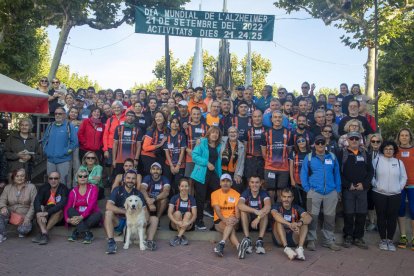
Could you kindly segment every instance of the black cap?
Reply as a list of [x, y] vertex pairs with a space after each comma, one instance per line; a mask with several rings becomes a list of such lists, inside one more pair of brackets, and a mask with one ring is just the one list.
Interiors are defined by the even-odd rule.
[[319, 141], [326, 141], [326, 138], [325, 137], [321, 135], [317, 135], [315, 138], [315, 143]]
[[239, 87], [238, 85], [236, 89], [239, 91], [244, 91], [245, 89], [246, 88], [242, 85], [239, 85]]

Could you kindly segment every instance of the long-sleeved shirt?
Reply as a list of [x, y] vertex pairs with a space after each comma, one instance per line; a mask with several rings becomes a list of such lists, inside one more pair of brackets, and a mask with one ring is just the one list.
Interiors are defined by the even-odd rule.
[[406, 184], [407, 176], [404, 164], [402, 161], [396, 158], [388, 158], [380, 154], [377, 158], [372, 161], [374, 169], [374, 177], [372, 181], [373, 191], [386, 195], [393, 195], [401, 193], [402, 190]]
[[98, 190], [97, 186], [88, 183], [86, 191], [84, 195], [79, 194], [79, 185], [70, 191], [67, 203], [64, 210], [64, 217], [66, 222], [68, 218], [68, 212], [67, 212], [69, 208], [75, 208], [83, 218], [86, 218], [93, 213], [99, 212], [98, 201], [97, 202], [98, 196]]
[[26, 220], [32, 220], [34, 216], [34, 202], [37, 192], [36, 188], [33, 184], [25, 183], [19, 193], [17, 186], [13, 184], [9, 184], [5, 187], [3, 192], [0, 197], [0, 209], [6, 207], [10, 211], [15, 212], [21, 215], [24, 215]]

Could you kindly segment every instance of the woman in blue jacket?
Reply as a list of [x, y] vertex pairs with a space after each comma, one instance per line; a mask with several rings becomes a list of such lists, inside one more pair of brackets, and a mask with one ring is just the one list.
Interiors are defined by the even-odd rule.
[[201, 138], [199, 143], [192, 152], [192, 158], [195, 165], [190, 177], [194, 180], [195, 196], [197, 204], [197, 216], [196, 227], [200, 230], [205, 230], [206, 228], [203, 221], [203, 214], [205, 201], [208, 194], [219, 188], [220, 178], [222, 171], [221, 169], [222, 165], [220, 152], [221, 150], [221, 141], [222, 135], [220, 129], [213, 125], [207, 132], [205, 138]]

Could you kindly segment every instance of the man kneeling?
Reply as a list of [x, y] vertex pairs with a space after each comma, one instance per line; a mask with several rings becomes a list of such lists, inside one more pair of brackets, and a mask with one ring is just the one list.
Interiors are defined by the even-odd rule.
[[259, 176], [251, 176], [249, 179], [249, 188], [242, 193], [239, 200], [238, 207], [240, 211], [243, 231], [245, 238], [244, 237], [239, 248], [239, 258], [243, 259], [246, 253], [252, 253], [252, 243], [249, 234], [249, 229], [259, 229], [259, 234], [258, 239], [255, 244], [256, 252], [258, 254], [264, 254], [265, 250], [263, 244], [263, 239], [268, 223], [268, 217], [271, 207], [271, 202], [270, 197], [266, 191], [260, 188], [261, 186], [261, 180]]
[[232, 177], [228, 174], [223, 174], [220, 179], [220, 184], [221, 188], [215, 191], [211, 195], [211, 204], [214, 210], [214, 224], [215, 230], [223, 234], [222, 236], [222, 240], [218, 243], [214, 249], [214, 252], [222, 258], [226, 240], [229, 239], [238, 249], [240, 244], [239, 243], [235, 231], [237, 227], [240, 217], [239, 209], [237, 207], [240, 195], [238, 192], [231, 188], [232, 182]]
[[[290, 260], [296, 258], [300, 260], [305, 260], [304, 251], [303, 246], [307, 235], [309, 223], [312, 221], [312, 217], [301, 207], [297, 205], [292, 205], [294, 197], [293, 192], [290, 188], [284, 188], [281, 192], [281, 203], [277, 203], [272, 206], [271, 213], [275, 221], [273, 229], [273, 237], [276, 244], [284, 247], [284, 251]], [[298, 247], [294, 250], [290, 247]]]
[[36, 220], [39, 227], [40, 231], [39, 235], [32, 239], [32, 242], [37, 243], [40, 245], [44, 245], [48, 243], [49, 239], [48, 232], [58, 223], [63, 220], [63, 210], [67, 202], [68, 196], [69, 191], [65, 185], [60, 183], [60, 174], [57, 172], [51, 172], [48, 177], [48, 183], [47, 183], [40, 187], [39, 191], [36, 196], [34, 202], [34, 207], [36, 215]]

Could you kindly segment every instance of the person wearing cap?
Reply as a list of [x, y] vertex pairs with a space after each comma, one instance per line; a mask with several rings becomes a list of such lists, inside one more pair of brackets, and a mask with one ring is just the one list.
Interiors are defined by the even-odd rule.
[[263, 112], [268, 108], [270, 107], [270, 101], [272, 98], [272, 93], [273, 89], [272, 86], [266, 84], [262, 90], [262, 95], [256, 102], [256, 107]]
[[251, 116], [248, 116], [248, 113], [249, 107], [246, 101], [243, 100], [239, 102], [237, 109], [238, 110], [237, 115], [234, 116], [232, 122], [233, 126], [235, 126], [239, 131], [239, 140], [243, 142], [247, 141], [247, 133], [248, 129], [252, 126], [252, 121]]
[[215, 126], [219, 126], [220, 120], [222, 116], [218, 113], [220, 113], [220, 102], [216, 100], [212, 100], [210, 107], [210, 111], [206, 113], [203, 114], [203, 119], [204, 117], [205, 121], [209, 127], [214, 125]]
[[88, 118], [91, 113], [91, 110], [87, 108], [87, 107], [85, 104], [85, 98], [82, 96], [76, 96], [75, 99], [75, 105], [78, 110], [78, 115], [77, 119], [81, 121], [82, 121]]
[[364, 249], [369, 249], [363, 238], [364, 234], [365, 220], [368, 210], [368, 206], [367, 193], [374, 175], [373, 170], [371, 155], [367, 153], [365, 149], [361, 147], [359, 143], [363, 136], [358, 132], [349, 132], [347, 135], [348, 147], [341, 150], [338, 154], [338, 159], [341, 170], [342, 199], [344, 210], [344, 229], [343, 227], [344, 238], [343, 247], [348, 248], [353, 244], [358, 247]]
[[[214, 229], [222, 234], [222, 240], [215, 245], [214, 251], [218, 256], [222, 257], [225, 245], [227, 240], [230, 239], [230, 242], [239, 249], [240, 244], [236, 235], [236, 231], [240, 218], [240, 212], [237, 206], [240, 196], [238, 192], [231, 188], [232, 184], [232, 177], [228, 174], [223, 174], [220, 178], [220, 188], [215, 191], [211, 194], [211, 205], [214, 210]], [[244, 245], [246, 249], [241, 250], [245, 252], [247, 248], [248, 244], [246, 242]], [[239, 255], [239, 258], [245, 257]]]
[[178, 111], [177, 111], [173, 114], [173, 118], [178, 118], [182, 127], [183, 130], [186, 130], [190, 121], [190, 113], [188, 110], [188, 102], [184, 100], [180, 100], [178, 103]]
[[134, 111], [131, 110], [126, 112], [124, 124], [117, 126], [114, 133], [114, 139], [112, 151], [112, 164], [115, 171], [114, 176], [118, 174], [123, 173], [123, 163], [126, 158], [130, 158], [134, 159], [134, 166], [137, 167], [139, 158], [140, 156], [143, 133], [141, 129], [134, 124], [136, 118]]
[[315, 243], [317, 238], [316, 233], [321, 204], [323, 203], [323, 209], [324, 219], [321, 233], [323, 234], [322, 246], [329, 248], [332, 250], [337, 251], [342, 248], [335, 243], [335, 219], [337, 202], [340, 196], [341, 188], [341, 182], [340, 169], [337, 158], [334, 153], [326, 151], [326, 144], [325, 137], [318, 135], [315, 139], [315, 150], [307, 155], [303, 162], [300, 177], [304, 191], [307, 192], [307, 211], [312, 215], [312, 221], [309, 226], [307, 239], [308, 241], [307, 248], [312, 251], [316, 250]]
[[199, 107], [202, 113], [204, 113], [208, 111], [207, 106], [202, 99], [203, 89], [202, 87], [196, 87], [194, 90], [194, 97], [188, 101], [188, 109], [191, 114], [192, 107]]

